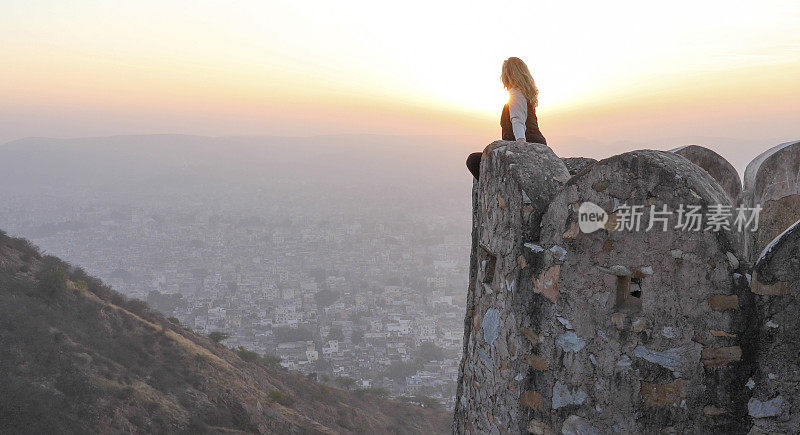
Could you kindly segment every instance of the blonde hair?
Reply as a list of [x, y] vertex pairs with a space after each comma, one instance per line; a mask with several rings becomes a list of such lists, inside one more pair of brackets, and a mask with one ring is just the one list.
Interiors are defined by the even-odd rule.
[[531, 104], [534, 108], [538, 106], [538, 89], [528, 67], [520, 58], [515, 57], [511, 57], [504, 61], [502, 65], [501, 80], [505, 88], [508, 90], [515, 88], [519, 90]]

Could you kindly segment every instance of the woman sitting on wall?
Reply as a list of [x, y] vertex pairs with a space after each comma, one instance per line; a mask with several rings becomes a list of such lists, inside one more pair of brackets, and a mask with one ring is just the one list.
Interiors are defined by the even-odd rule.
[[[535, 109], [538, 104], [538, 90], [527, 65], [520, 59], [516, 57], [510, 57], [502, 63], [501, 81], [509, 93], [509, 100], [503, 109], [500, 121], [502, 132], [502, 140], [547, 144], [546, 140], [539, 129]], [[479, 178], [479, 170], [482, 153], [477, 152], [469, 155], [466, 162], [468, 168], [475, 178]]]

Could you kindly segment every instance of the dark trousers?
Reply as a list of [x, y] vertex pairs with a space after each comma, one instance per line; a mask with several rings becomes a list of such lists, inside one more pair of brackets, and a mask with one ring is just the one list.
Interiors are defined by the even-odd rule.
[[469, 170], [476, 179], [480, 178], [479, 177], [480, 165], [482, 154], [481, 152], [474, 152], [476, 153], [471, 153], [468, 157], [466, 161], [466, 165]]

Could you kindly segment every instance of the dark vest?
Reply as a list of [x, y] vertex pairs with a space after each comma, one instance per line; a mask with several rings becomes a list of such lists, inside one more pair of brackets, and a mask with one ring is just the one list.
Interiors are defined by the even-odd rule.
[[[545, 138], [539, 129], [535, 109], [529, 101], [527, 104], [527, 109], [528, 115], [526, 121], [526, 142], [545, 144], [547, 143]], [[514, 141], [515, 139], [510, 117], [509, 105], [507, 103], [503, 109], [500, 122], [502, 131], [502, 140]]]

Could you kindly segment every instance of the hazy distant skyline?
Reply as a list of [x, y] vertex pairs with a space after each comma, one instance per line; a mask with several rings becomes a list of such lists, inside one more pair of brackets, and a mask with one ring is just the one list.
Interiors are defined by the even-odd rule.
[[[541, 91], [539, 117], [546, 137], [578, 137], [564, 153], [596, 155], [592, 142], [639, 141], [652, 144], [667, 138], [709, 136], [772, 143], [799, 137], [797, 123], [800, 104], [800, 5], [797, 1], [728, 2], [680, 1], [654, 5], [647, 2], [408, 2], [388, 4], [378, 2], [198, 1], [157, 2], [41, 1], [4, 3], [0, 26], [0, 54], [7, 68], [0, 69], [0, 143], [27, 136], [72, 137], [123, 134], [172, 133], [218, 135], [423, 134], [465, 135], [478, 148], [499, 136], [498, 115], [506, 96], [499, 81], [500, 64], [506, 56], [519, 56], [529, 63]], [[550, 144], [559, 153], [559, 142]]]

